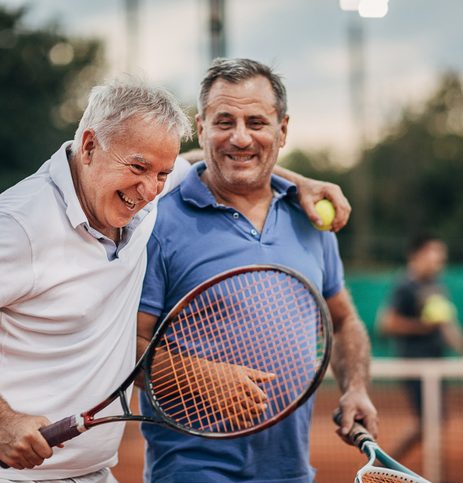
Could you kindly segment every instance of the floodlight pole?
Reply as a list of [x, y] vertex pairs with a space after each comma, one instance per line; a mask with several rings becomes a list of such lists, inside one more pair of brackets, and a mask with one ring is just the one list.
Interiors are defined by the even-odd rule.
[[225, 30], [226, 20], [226, 0], [209, 0], [209, 23], [210, 45], [210, 61], [218, 57], [226, 57], [226, 34]]
[[139, 0], [125, 0], [126, 35], [126, 56], [125, 67], [127, 72], [131, 72], [134, 68], [136, 64], [138, 46], [139, 18]]
[[[348, 12], [349, 21], [348, 26], [349, 72], [349, 86], [352, 116], [356, 132], [356, 145], [357, 161], [359, 161], [365, 147], [366, 137], [365, 94], [365, 52], [364, 31], [362, 18], [358, 16], [357, 12]], [[371, 235], [370, 208], [370, 183], [369, 166], [365, 164], [357, 168], [358, 172], [355, 178], [355, 184], [352, 190], [352, 200], [355, 205], [352, 215], [355, 237], [353, 245], [353, 255], [356, 261], [360, 261], [369, 255]]]

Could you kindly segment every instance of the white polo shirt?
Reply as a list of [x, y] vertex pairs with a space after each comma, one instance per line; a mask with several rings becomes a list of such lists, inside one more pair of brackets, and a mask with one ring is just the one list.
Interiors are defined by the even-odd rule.
[[[110, 394], [132, 370], [135, 359], [136, 317], [146, 264], [146, 244], [152, 230], [156, 215], [156, 201], [137, 214], [125, 230], [123, 241], [114, 254], [88, 230], [88, 225], [74, 189], [66, 153], [66, 143], [37, 172], [0, 195], [0, 394], [16, 411], [48, 417], [52, 422], [92, 407]], [[54, 455], [42, 465], [31, 470], [0, 469], [0, 478], [19, 480], [50, 479], [77, 476], [116, 464], [118, 448], [125, 424], [116, 423], [97, 427], [66, 443], [64, 449], [54, 448]], [[165, 192], [180, 182], [189, 168], [188, 163], [180, 158], [166, 185]], [[110, 407], [108, 413], [115, 414], [121, 412], [118, 404]]]

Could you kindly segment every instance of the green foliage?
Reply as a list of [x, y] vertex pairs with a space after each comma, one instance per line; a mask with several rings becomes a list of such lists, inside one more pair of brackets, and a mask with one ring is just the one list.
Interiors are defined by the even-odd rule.
[[36, 170], [65, 140], [72, 138], [84, 106], [89, 89], [101, 75], [103, 69], [102, 54], [102, 46], [98, 41], [90, 40], [69, 39], [54, 29], [44, 30], [27, 30], [20, 24], [26, 10], [7, 11], [0, 6], [0, 111], [2, 115], [0, 119], [0, 192]]
[[377, 238], [393, 236], [399, 234], [404, 238], [419, 231], [433, 231], [443, 236], [449, 244], [454, 261], [463, 259], [463, 251], [461, 247], [462, 230], [460, 222], [463, 214], [463, 191], [459, 188], [463, 175], [463, 94], [461, 82], [456, 74], [448, 73], [443, 76], [437, 91], [426, 103], [420, 112], [413, 113], [409, 110], [404, 113], [401, 120], [391, 130], [390, 134], [373, 148], [365, 153], [361, 167], [369, 172], [372, 190], [370, 219], [371, 229]]
[[463, 262], [463, 228], [460, 222], [463, 218], [463, 190], [459, 189], [463, 178], [463, 91], [461, 81], [455, 73], [449, 72], [442, 76], [438, 88], [417, 111], [407, 105], [399, 120], [386, 130], [381, 141], [364, 152], [359, 163], [348, 172], [340, 173], [327, 155], [293, 151], [284, 160], [285, 166], [307, 176], [328, 180], [340, 184], [351, 203], [353, 212], [349, 225], [340, 233], [339, 238], [344, 259], [350, 262], [356, 262], [389, 264], [403, 260], [403, 252], [407, 239], [414, 233], [421, 231], [432, 231], [443, 237], [449, 244], [451, 260], [455, 262]]

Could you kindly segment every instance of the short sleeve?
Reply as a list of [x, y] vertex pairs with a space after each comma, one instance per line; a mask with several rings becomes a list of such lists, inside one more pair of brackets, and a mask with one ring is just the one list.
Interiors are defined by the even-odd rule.
[[32, 289], [34, 281], [32, 262], [32, 254], [30, 241], [22, 226], [11, 216], [0, 212], [0, 307], [7, 307], [13, 304], [28, 293]]
[[334, 233], [327, 232], [324, 233], [323, 244], [324, 270], [323, 284], [322, 293], [324, 298], [329, 298], [337, 294], [344, 286], [344, 270], [339, 251], [337, 239]]
[[403, 281], [397, 285], [393, 291], [391, 296], [390, 305], [396, 312], [404, 316], [409, 317], [416, 317], [419, 315], [419, 311], [417, 298], [417, 294], [412, 283], [405, 281]]
[[147, 244], [147, 267], [143, 284], [141, 298], [139, 307], [139, 311], [147, 313], [158, 317], [163, 311], [165, 299], [167, 283], [167, 272], [165, 264], [163, 260], [161, 247], [158, 239], [153, 232]]

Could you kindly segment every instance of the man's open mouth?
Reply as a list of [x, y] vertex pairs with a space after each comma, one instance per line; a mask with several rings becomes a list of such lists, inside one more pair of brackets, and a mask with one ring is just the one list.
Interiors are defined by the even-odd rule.
[[136, 204], [136, 202], [131, 199], [124, 194], [123, 192], [119, 191], [117, 193], [121, 199], [129, 209], [129, 210], [133, 210], [135, 208]]

